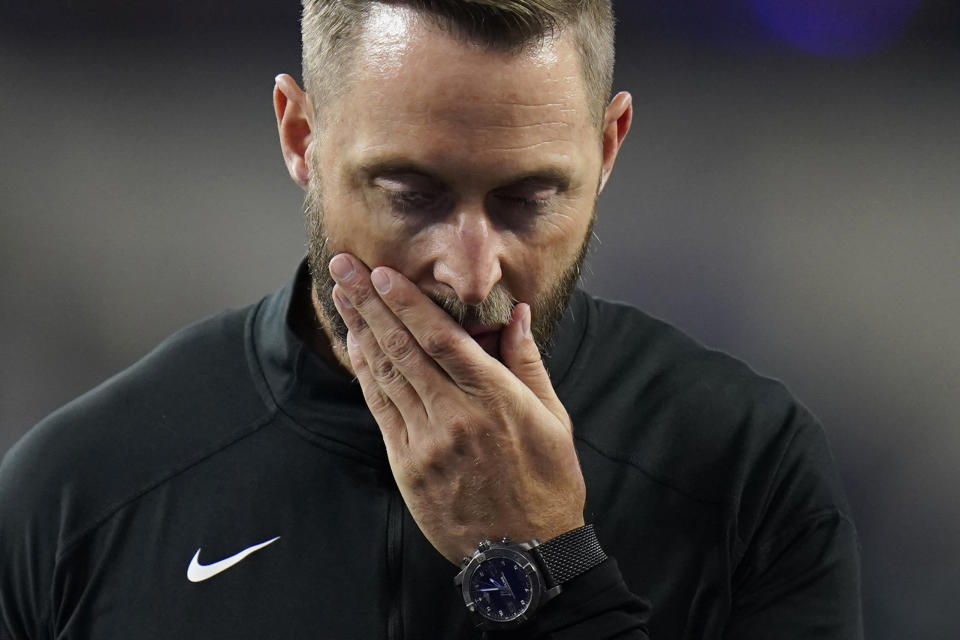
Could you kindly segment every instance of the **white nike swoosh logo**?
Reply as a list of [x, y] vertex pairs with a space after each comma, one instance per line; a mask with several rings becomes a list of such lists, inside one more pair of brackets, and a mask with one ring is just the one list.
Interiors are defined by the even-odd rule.
[[253, 553], [271, 544], [280, 538], [279, 536], [253, 546], [249, 547], [234, 555], [214, 563], [206, 565], [201, 565], [198, 558], [202, 548], [198, 548], [189, 565], [187, 571], [187, 578], [192, 582], [200, 582], [208, 579], [232, 567]]

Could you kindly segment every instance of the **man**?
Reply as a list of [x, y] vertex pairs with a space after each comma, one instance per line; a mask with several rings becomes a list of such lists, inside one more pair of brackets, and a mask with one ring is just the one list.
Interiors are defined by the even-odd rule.
[[252, 307], [215, 316], [172, 337], [144, 360], [45, 420], [8, 454], [0, 471], [0, 638], [472, 638], [859, 638], [857, 541], [820, 426], [782, 387], [635, 310], [573, 291], [590, 236], [596, 198], [608, 180], [633, 114], [628, 93], [608, 100], [612, 70], [612, 20], [609, 3], [535, 0], [306, 1], [303, 21], [305, 93], [288, 75], [277, 76], [274, 98], [283, 156], [293, 180], [305, 190], [310, 255], [289, 285]]

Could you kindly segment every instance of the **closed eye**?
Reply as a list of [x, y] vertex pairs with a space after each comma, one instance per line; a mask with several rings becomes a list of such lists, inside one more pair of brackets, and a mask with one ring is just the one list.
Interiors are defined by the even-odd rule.
[[556, 187], [533, 184], [518, 184], [498, 191], [494, 193], [495, 198], [500, 202], [506, 205], [529, 210], [537, 210], [547, 207], [558, 190]]
[[383, 195], [394, 210], [403, 214], [423, 212], [433, 212], [448, 199], [444, 191], [437, 189], [433, 181], [428, 178], [413, 174], [406, 174], [397, 176], [381, 176], [374, 179], [373, 184]]
[[498, 195], [495, 197], [504, 204], [521, 207], [527, 209], [539, 209], [545, 207], [550, 204], [550, 197], [534, 198], [529, 198], [520, 196]]
[[387, 197], [396, 204], [405, 207], [417, 207], [428, 206], [437, 200], [437, 196], [432, 193], [416, 191], [399, 191], [385, 190]]

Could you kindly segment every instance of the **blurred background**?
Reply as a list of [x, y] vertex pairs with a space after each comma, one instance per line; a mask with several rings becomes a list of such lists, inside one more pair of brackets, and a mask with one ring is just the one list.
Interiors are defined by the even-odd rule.
[[[960, 502], [957, 498], [960, 458], [960, 182], [960, 3], [951, 0], [691, 0], [681, 3], [619, 1], [617, 86], [634, 93], [635, 125], [605, 195], [585, 286], [597, 295], [629, 301], [675, 324], [705, 343], [743, 358], [760, 372], [783, 380], [825, 423], [848, 492], [862, 542], [865, 622], [869, 639], [960, 638]], [[42, 416], [136, 360], [170, 332], [207, 314], [254, 301], [286, 281], [304, 252], [301, 193], [287, 178], [276, 140], [270, 93], [277, 72], [299, 73], [298, 3], [288, 2], [187, 0], [164, 2], [35, 0], [0, 7], [0, 455]]]

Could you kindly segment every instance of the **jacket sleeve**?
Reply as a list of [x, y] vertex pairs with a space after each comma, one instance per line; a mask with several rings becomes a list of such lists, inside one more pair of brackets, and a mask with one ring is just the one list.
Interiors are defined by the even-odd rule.
[[647, 631], [647, 620], [650, 606], [628, 590], [614, 558], [609, 558], [603, 563], [566, 583], [561, 593], [545, 605], [537, 614], [533, 622], [519, 629], [511, 631], [487, 632], [484, 637], [488, 640], [614, 640], [650, 640]]
[[860, 610], [859, 565], [856, 537], [851, 521], [839, 511], [828, 511], [812, 516], [757, 549], [746, 572], [750, 577], [737, 590], [725, 637], [731, 640], [790, 640], [813, 637], [829, 640], [858, 640], [863, 638]]
[[36, 477], [37, 462], [28, 445], [22, 442], [10, 449], [0, 463], [0, 640], [38, 640], [48, 636], [49, 595], [55, 550], [49, 536], [55, 516], [55, 508], [41, 508], [40, 503], [46, 496], [37, 497], [44, 489]]
[[771, 482], [755, 484], [766, 489], [745, 495], [740, 511], [743, 553], [736, 565], [731, 584], [732, 602], [724, 636], [727, 640], [794, 640], [813, 637], [823, 640], [860, 640], [863, 636], [861, 609], [859, 549], [857, 535], [823, 430], [813, 417], [801, 410], [795, 435], [777, 460]]

